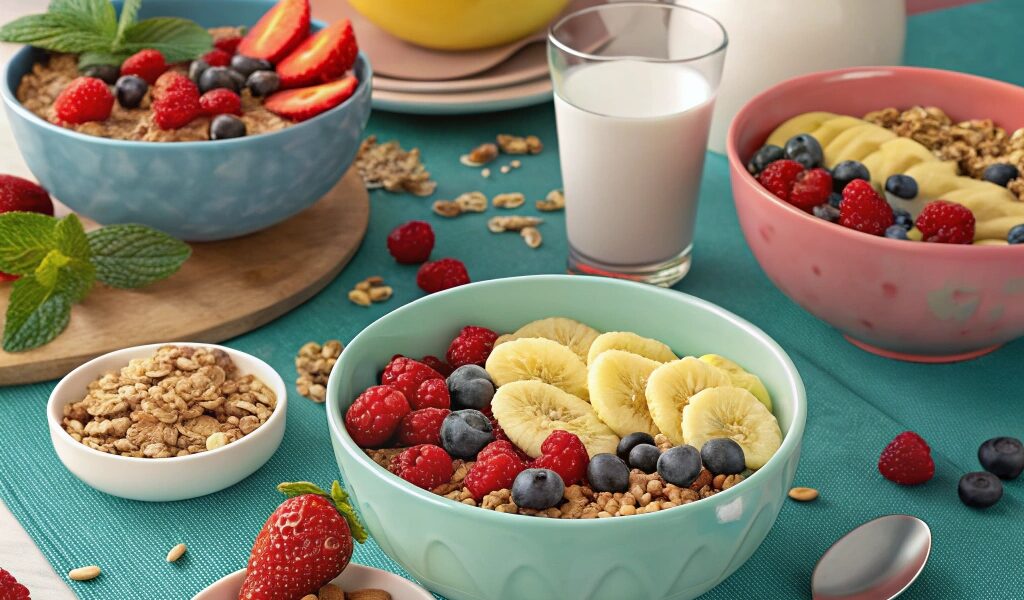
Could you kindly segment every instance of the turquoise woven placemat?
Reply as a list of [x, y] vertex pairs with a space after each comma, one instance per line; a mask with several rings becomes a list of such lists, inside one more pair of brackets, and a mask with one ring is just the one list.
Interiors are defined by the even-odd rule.
[[[841, 534], [868, 519], [888, 513], [911, 513], [931, 524], [936, 543], [928, 566], [906, 599], [966, 598], [1007, 599], [1024, 597], [1022, 530], [1024, 481], [1009, 483], [1002, 503], [985, 512], [969, 510], [957, 501], [956, 482], [962, 473], [976, 469], [977, 444], [995, 435], [1024, 435], [1024, 341], [1018, 341], [989, 356], [959, 365], [927, 366], [888, 361], [857, 350], [779, 293], [761, 273], [739, 232], [723, 157], [710, 156], [706, 167], [693, 271], [678, 288], [718, 303], [756, 323], [787, 348], [805, 379], [809, 400], [808, 426], [797, 484], [820, 488], [823, 498], [812, 504], [787, 503], [767, 540], [745, 566], [703, 598], [710, 600], [745, 598], [809, 598], [809, 577], [816, 558]], [[306, 479], [326, 484], [338, 476], [328, 439], [324, 408], [293, 394], [284, 444], [264, 468], [229, 490], [197, 500], [165, 504], [134, 503], [95, 492], [70, 475], [59, 463], [49, 443], [43, 408], [52, 383], [0, 390], [0, 495], [60, 574], [83, 564], [100, 563], [105, 573], [93, 582], [70, 584], [84, 600], [188, 598], [214, 580], [244, 565], [254, 534], [281, 498], [272, 489], [279, 481]], [[347, 339], [383, 313], [418, 296], [412, 267], [397, 266], [384, 250], [384, 236], [397, 224], [416, 217], [434, 222], [439, 236], [434, 256], [456, 256], [465, 261], [474, 280], [563, 271], [566, 248], [561, 215], [546, 215], [544, 247], [532, 252], [515, 235], [493, 236], [484, 227], [485, 214], [443, 222], [430, 211], [428, 199], [374, 192], [367, 240], [349, 267], [327, 289], [294, 312], [261, 329], [231, 341], [229, 345], [263, 357], [289, 381], [294, 378], [293, 354], [305, 340]], [[559, 185], [553, 111], [546, 106], [498, 114], [455, 118], [411, 117], [377, 113], [369, 131], [422, 149], [427, 165], [440, 183], [436, 197], [451, 197], [466, 190], [521, 191], [532, 199]], [[911, 18], [906, 63], [966, 71], [1022, 84], [1024, 1], [1000, 0]], [[903, 488], [882, 480], [874, 467], [879, 451], [895, 434], [911, 427], [931, 442], [937, 461], [937, 478], [921, 488]], [[523, 158], [523, 168], [507, 176], [496, 173], [488, 181], [458, 163], [458, 154], [500, 132], [537, 133], [548, 145], [542, 155]], [[393, 301], [363, 309], [349, 303], [344, 295], [359, 279], [382, 274], [396, 290]], [[402, 573], [372, 542], [355, 549], [356, 562]], [[164, 562], [165, 551], [180, 541], [189, 544], [189, 553], [177, 565]]]

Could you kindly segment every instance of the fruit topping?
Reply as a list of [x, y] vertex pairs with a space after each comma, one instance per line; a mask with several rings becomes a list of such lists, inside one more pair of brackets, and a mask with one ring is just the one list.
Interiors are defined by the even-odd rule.
[[443, 420], [450, 414], [450, 409], [429, 407], [415, 410], [405, 415], [400, 422], [395, 437], [396, 444], [403, 447], [424, 444], [440, 445], [440, 433]]
[[988, 472], [973, 472], [965, 474], [958, 482], [958, 494], [961, 501], [967, 506], [974, 508], [987, 508], [999, 502], [1003, 494], [1003, 485], [998, 477]]
[[626, 463], [616, 455], [608, 453], [601, 453], [592, 457], [588, 465], [586, 474], [588, 482], [594, 491], [618, 493], [625, 492], [629, 487], [629, 480], [630, 470]]
[[885, 184], [885, 191], [898, 198], [905, 200], [911, 200], [916, 198], [919, 192], [919, 187], [916, 180], [911, 176], [904, 174], [894, 174], [887, 178]]
[[792, 160], [783, 159], [773, 162], [760, 172], [758, 179], [762, 186], [778, 198], [787, 201], [798, 176], [805, 171], [803, 165]]
[[834, 191], [841, 193], [847, 184], [856, 179], [861, 179], [869, 182], [871, 178], [868, 168], [863, 163], [853, 160], [845, 160], [836, 164], [832, 169], [833, 187]]
[[274, 65], [269, 61], [238, 54], [230, 58], [230, 68], [244, 77], [248, 77], [253, 73], [260, 71], [274, 72]]
[[79, 71], [82, 76], [96, 78], [101, 80], [108, 85], [114, 85], [121, 74], [119, 66], [111, 64], [104, 65], [91, 65], [81, 69]]
[[448, 482], [452, 473], [452, 458], [440, 447], [432, 443], [425, 443], [407, 448], [393, 458], [387, 467], [390, 471], [401, 478], [421, 488], [430, 490]]
[[412, 409], [416, 410], [424, 408], [438, 408], [449, 409], [451, 405], [450, 395], [445, 379], [428, 379], [420, 384], [415, 394], [409, 399]]
[[1011, 245], [1024, 244], [1024, 223], [1011, 228], [1008, 233], [1007, 238], [1007, 242]]
[[222, 88], [217, 88], [203, 94], [200, 98], [200, 105], [204, 114], [211, 116], [227, 114], [242, 115], [242, 108], [240, 96], [230, 90]]
[[417, 402], [416, 398], [418, 390], [424, 382], [433, 379], [441, 380], [443, 383], [444, 378], [437, 372], [421, 362], [399, 355], [387, 364], [381, 376], [381, 383], [399, 391], [412, 403]]
[[812, 207], [812, 214], [821, 219], [834, 223], [838, 223], [840, 216], [840, 210], [829, 203], [825, 203]]
[[394, 228], [387, 236], [387, 247], [390, 254], [401, 264], [418, 264], [427, 261], [434, 246], [435, 240], [434, 232], [430, 224], [424, 221], [414, 220], [405, 223]]
[[219, 50], [221, 50], [231, 55], [235, 54], [242, 39], [242, 35], [227, 35], [218, 38], [214, 42], [214, 47]]
[[530, 468], [519, 473], [511, 487], [511, 499], [518, 506], [529, 509], [544, 510], [556, 506], [562, 502], [565, 489], [564, 483], [557, 473], [549, 469], [537, 468]]
[[656, 465], [657, 471], [666, 482], [681, 487], [689, 487], [697, 478], [700, 474], [702, 469], [701, 455], [694, 446], [682, 445], [671, 448], [660, 454]]
[[441, 429], [441, 441], [444, 448], [452, 457], [467, 460], [473, 460], [481, 449], [494, 440], [493, 430], [489, 418], [479, 411], [470, 409], [465, 409], [452, 412], [444, 419]]
[[893, 212], [887, 201], [878, 194], [869, 182], [862, 180], [855, 180], [844, 188], [842, 201], [840, 205], [840, 218], [839, 222], [842, 226], [872, 235], [881, 236], [889, 226], [893, 224]]
[[645, 431], [651, 434], [659, 433], [651, 417], [645, 393], [647, 382], [652, 372], [663, 363], [622, 350], [607, 350], [596, 357], [587, 369], [587, 385], [590, 401], [597, 415], [618, 435], [627, 435], [639, 431]]
[[1024, 470], [1024, 446], [1020, 440], [1012, 437], [998, 437], [987, 440], [978, 449], [978, 460], [984, 469], [1002, 479], [1016, 479]]
[[341, 76], [352, 67], [356, 59], [358, 49], [354, 32], [349, 19], [343, 19], [323, 29], [307, 39], [277, 65], [277, 71], [281, 79], [282, 87], [287, 88], [299, 87], [333, 80]]
[[909, 231], [914, 225], [914, 220], [910, 213], [903, 209], [895, 208], [893, 210], [894, 220], [894, 224], [903, 228]]
[[798, 174], [788, 197], [789, 203], [807, 212], [812, 212], [813, 208], [827, 202], [832, 192], [833, 184], [832, 177], [827, 170], [820, 168], [815, 168]]
[[680, 445], [684, 443], [682, 424], [684, 409], [692, 397], [705, 389], [730, 385], [730, 379], [727, 373], [720, 369], [694, 357], [687, 357], [659, 366], [650, 376], [646, 390], [647, 402], [653, 421], [659, 429], [673, 444]]
[[450, 344], [446, 354], [447, 361], [454, 367], [460, 367], [468, 365], [484, 366], [491, 353], [495, 342], [498, 337], [497, 333], [486, 328], [474, 326], [467, 326], [462, 329], [459, 334]]
[[723, 474], [727, 475], [741, 473], [746, 467], [745, 456], [742, 448], [735, 440], [728, 438], [712, 438], [703, 444], [700, 449], [701, 460], [704, 466], [714, 474]]
[[0, 214], [15, 211], [38, 213], [53, 216], [54, 212], [54, 205], [46, 190], [34, 182], [12, 175], [0, 174]]
[[756, 152], [747, 164], [747, 171], [756, 176], [767, 167], [771, 163], [784, 158], [784, 149], [775, 145], [765, 145]]
[[265, 100], [264, 106], [270, 111], [280, 116], [296, 121], [304, 121], [339, 105], [350, 97], [356, 90], [358, 83], [355, 77], [349, 76], [333, 82], [322, 84], [317, 86], [280, 91], [274, 93]]
[[828, 204], [833, 207], [839, 209], [842, 199], [842, 194], [834, 192], [830, 194], [828, 200]]
[[201, 59], [210, 66], [223, 67], [227, 67], [230, 63], [232, 58], [231, 54], [216, 48], [203, 55]]
[[102, 80], [90, 77], [78, 77], [69, 83], [60, 93], [54, 102], [54, 114], [59, 121], [71, 124], [80, 124], [93, 121], [104, 121], [109, 117], [115, 100], [108, 87]]
[[730, 438], [739, 444], [743, 451], [747, 469], [755, 470], [763, 467], [781, 446], [782, 434], [776, 419], [766, 406], [747, 390], [736, 387], [723, 386], [707, 389], [691, 397], [683, 410], [682, 425], [683, 436], [687, 443], [697, 448], [702, 447], [708, 440], [716, 438]]
[[211, 140], [231, 139], [246, 136], [247, 130], [245, 123], [240, 119], [231, 115], [218, 115], [211, 120], [209, 135]]
[[531, 380], [547, 383], [579, 398], [589, 399], [587, 383], [588, 376], [586, 364], [571, 350], [562, 344], [544, 338], [524, 338], [506, 342], [495, 347], [486, 361], [486, 369], [497, 387], [516, 381]]
[[495, 386], [489, 375], [485, 369], [475, 364], [468, 364], [455, 369], [447, 379], [447, 387], [450, 394], [452, 404], [458, 408], [470, 408], [479, 410], [489, 406], [495, 393]]
[[276, 72], [268, 70], [258, 70], [249, 75], [246, 81], [245, 85], [254, 97], [265, 97], [271, 95], [279, 89], [280, 85], [280, 79]]
[[813, 169], [822, 166], [824, 161], [824, 152], [818, 140], [809, 134], [804, 133], [793, 136], [786, 143], [784, 147], [784, 152], [785, 158], [796, 161], [802, 165], [807, 169]]
[[522, 453], [512, 443], [507, 440], [495, 440], [483, 448], [477, 455], [477, 460], [486, 460], [496, 454], [506, 454], [523, 460]]
[[164, 73], [167, 69], [167, 65], [163, 54], [159, 51], [154, 49], [143, 49], [124, 60], [120, 68], [120, 75], [135, 75], [140, 77], [151, 85], [155, 83], [158, 77]]
[[[180, 74], [175, 73], [176, 77], [158, 81], [154, 89], [152, 107], [154, 120], [158, 127], [165, 130], [177, 129], [186, 126], [202, 113], [199, 91], [191, 80]], [[162, 81], [167, 81], [166, 85], [162, 85]]]
[[410, 412], [410, 406], [404, 395], [393, 387], [382, 385], [369, 388], [360, 395], [347, 410], [345, 416], [346, 429], [358, 446], [365, 448], [373, 448], [385, 445], [396, 431], [403, 417]]
[[188, 72], [188, 78], [198, 85], [203, 72], [210, 68], [210, 65], [202, 59], [193, 60], [189, 65]]
[[480, 500], [489, 493], [512, 487], [518, 475], [526, 469], [526, 465], [515, 455], [504, 452], [492, 452], [483, 459], [478, 459], [470, 469], [465, 478], [464, 485], [476, 500]]
[[464, 264], [459, 260], [452, 258], [443, 258], [436, 261], [424, 263], [417, 272], [416, 281], [418, 286], [427, 293], [433, 293], [470, 283], [470, 279]]
[[308, 0], [281, 0], [264, 15], [243, 38], [237, 47], [237, 53], [248, 57], [264, 59], [276, 64], [294, 49], [308, 36], [310, 24], [310, 8]]
[[916, 228], [922, 232], [924, 242], [959, 244], [972, 244], [975, 231], [975, 219], [973, 214], [966, 206], [942, 200], [937, 200], [927, 204], [918, 216], [915, 222]]
[[1019, 177], [1019, 173], [1018, 169], [1015, 165], [1006, 163], [994, 163], [985, 168], [982, 174], [982, 179], [1006, 188], [1009, 182]]
[[585, 476], [589, 459], [587, 449], [577, 435], [563, 430], [556, 430], [549, 434], [541, 446], [541, 455], [534, 460], [530, 466], [536, 468], [549, 469], [557, 473], [565, 484], [570, 485], [581, 482]]
[[655, 445], [654, 437], [648, 433], [644, 432], [634, 432], [622, 437], [617, 446], [616, 450], [616, 454], [622, 461], [629, 461], [629, 456], [633, 448], [642, 444]]
[[886, 228], [884, 233], [884, 237], [892, 239], [903, 240], [909, 240], [908, 229], [907, 229], [897, 223]]
[[237, 72], [225, 67], [211, 66], [202, 71], [199, 77], [198, 84], [199, 90], [204, 94], [215, 89], [226, 89], [235, 93], [240, 93], [242, 84], [239, 81]]
[[143, 78], [133, 75], [126, 75], [121, 77], [116, 81], [115, 90], [117, 101], [124, 108], [129, 109], [138, 108], [149, 88], [149, 86]]
[[630, 452], [628, 458], [629, 467], [633, 469], [638, 469], [648, 474], [653, 473], [657, 470], [657, 464], [661, 454], [660, 448], [652, 444], [637, 444]]
[[880, 472], [886, 479], [902, 485], [917, 485], [927, 482], [934, 476], [935, 468], [928, 444], [916, 433], [908, 431], [900, 434], [893, 439], [882, 452], [878, 462], [878, 468]]

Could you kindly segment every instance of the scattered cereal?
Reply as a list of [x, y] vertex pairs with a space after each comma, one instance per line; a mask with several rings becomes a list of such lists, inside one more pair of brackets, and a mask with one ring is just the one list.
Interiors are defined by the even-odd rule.
[[516, 169], [520, 168], [522, 164], [520, 160], [518, 159], [514, 159], [509, 163], [511, 167], [511, 168]]
[[383, 302], [391, 298], [393, 294], [393, 289], [389, 286], [378, 286], [370, 289], [369, 292], [370, 299], [374, 302]]
[[510, 154], [538, 154], [543, 150], [543, 145], [540, 139], [534, 135], [523, 137], [507, 134], [499, 134], [497, 137], [497, 143], [503, 153]]
[[552, 190], [547, 195], [545, 200], [539, 200], [535, 203], [538, 210], [548, 212], [562, 210], [565, 206], [565, 200], [563, 192], [560, 190]]
[[462, 213], [462, 209], [456, 202], [449, 200], [438, 200], [433, 203], [432, 208], [433, 212], [441, 216], [448, 218], [453, 218], [458, 216]]
[[454, 201], [459, 207], [462, 212], [484, 212], [487, 208], [488, 203], [487, 198], [482, 192], [476, 191], [464, 193], [457, 197]]
[[468, 153], [461, 156], [460, 161], [464, 166], [477, 167], [482, 166], [496, 159], [498, 155], [498, 147], [493, 143], [485, 143], [478, 146]]
[[321, 345], [315, 342], [308, 342], [301, 347], [295, 359], [296, 370], [299, 376], [296, 381], [296, 389], [302, 395], [316, 402], [324, 402], [326, 395], [326, 386], [330, 373], [343, 349], [341, 342], [337, 340], [330, 340]]
[[339, 586], [329, 583], [320, 588], [318, 594], [319, 595], [314, 597], [318, 600], [346, 600], [345, 592]]
[[427, 196], [433, 193], [438, 182], [430, 180], [430, 175], [421, 162], [419, 149], [415, 148], [409, 151], [403, 150], [396, 140], [378, 145], [376, 135], [370, 135], [361, 144], [356, 158], [355, 165], [368, 188], [383, 188], [388, 191], [395, 192], [405, 191], [420, 196]]
[[384, 285], [384, 281], [382, 277], [378, 276], [371, 276], [356, 284], [354, 288], [348, 292], [348, 299], [357, 305], [367, 307], [376, 302], [384, 302], [391, 298], [393, 291], [391, 287]]
[[489, 178], [491, 174], [491, 170], [488, 168], [483, 168], [480, 173], [481, 173], [481, 176], [485, 178]]
[[207, 438], [218, 432], [224, 434], [227, 443], [233, 443], [265, 423], [274, 411], [277, 401], [274, 391], [253, 375], [240, 375], [230, 356], [220, 349], [170, 345], [159, 347], [152, 357], [134, 359], [117, 372], [109, 372], [89, 384], [85, 399], [64, 406], [62, 426], [76, 440], [93, 449], [116, 455], [151, 458], [183, 456], [207, 451]]
[[74, 581], [87, 581], [97, 578], [101, 573], [100, 566], [92, 565], [90, 566], [86, 566], [73, 569], [67, 574], [69, 578]]
[[180, 543], [171, 548], [166, 557], [166, 562], [172, 563], [177, 561], [186, 553], [187, 547], [185, 543]]
[[788, 495], [791, 499], [801, 502], [807, 502], [815, 500], [819, 497], [819, 493], [816, 489], [807, 487], [795, 487], [789, 490]]
[[492, 203], [495, 207], [511, 209], [521, 207], [525, 202], [525, 196], [521, 193], [503, 193], [497, 195], [492, 199]]
[[357, 289], [353, 289], [348, 292], [348, 299], [355, 304], [366, 307], [370, 306], [372, 303], [368, 291]]
[[539, 248], [542, 243], [542, 236], [540, 232], [537, 228], [530, 226], [523, 228], [520, 232], [521, 237], [523, 238], [527, 246], [533, 249]]
[[502, 174], [506, 174], [510, 172], [511, 168], [509, 165], [503, 165], [500, 167], [500, 171]]
[[499, 233], [509, 231], [520, 231], [526, 227], [535, 227], [544, 221], [538, 217], [514, 215], [509, 216], [496, 216], [488, 220], [487, 225], [488, 229], [493, 233]]

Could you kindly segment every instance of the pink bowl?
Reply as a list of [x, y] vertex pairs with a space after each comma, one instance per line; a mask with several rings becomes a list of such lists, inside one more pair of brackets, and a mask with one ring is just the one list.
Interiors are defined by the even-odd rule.
[[781, 291], [811, 313], [840, 330], [855, 345], [885, 357], [924, 362], [948, 362], [978, 357], [1024, 334], [1024, 246], [965, 246], [906, 242], [867, 235], [821, 220], [792, 206], [763, 189], [745, 169], [745, 163], [778, 124], [791, 117], [808, 111], [826, 111], [857, 116], [885, 107], [938, 106], [954, 119], [991, 118], [1009, 132], [1024, 126], [1024, 88], [984, 78], [949, 71], [903, 67], [860, 67], [812, 74], [784, 81], [751, 99], [735, 117], [728, 132], [727, 149], [734, 197], [743, 234], [765, 273]]

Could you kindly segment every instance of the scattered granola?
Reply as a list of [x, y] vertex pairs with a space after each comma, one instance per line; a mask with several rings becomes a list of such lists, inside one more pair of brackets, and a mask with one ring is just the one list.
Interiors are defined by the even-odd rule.
[[536, 203], [536, 208], [541, 211], [549, 212], [563, 210], [565, 206], [565, 200], [563, 192], [560, 190], [552, 190], [547, 195], [545, 200], [538, 200]]
[[497, 137], [497, 143], [503, 153], [510, 154], [539, 154], [543, 149], [543, 145], [540, 139], [536, 135], [531, 135], [523, 137], [507, 134], [499, 134]]
[[518, 159], [513, 159], [509, 164], [510, 168], [516, 169], [520, 168], [522, 165], [521, 161]]
[[500, 208], [513, 209], [522, 206], [525, 202], [525, 196], [521, 193], [503, 193], [495, 196], [492, 200], [492, 204], [496, 207]]
[[500, 171], [502, 174], [506, 174], [510, 172], [511, 168], [509, 165], [503, 165], [500, 167]]
[[530, 226], [523, 228], [520, 232], [521, 237], [523, 238], [527, 246], [533, 249], [539, 248], [542, 243], [542, 236], [540, 232], [537, 228]]
[[378, 145], [376, 135], [370, 135], [361, 143], [356, 159], [355, 164], [367, 187], [371, 189], [383, 187], [386, 191], [397, 192], [405, 191], [419, 196], [430, 196], [436, 188], [437, 182], [430, 179], [430, 175], [421, 162], [419, 148], [408, 151], [403, 150], [397, 141], [391, 141]]
[[441, 216], [448, 218], [453, 218], [458, 216], [463, 212], [461, 207], [455, 201], [447, 200], [438, 200], [433, 203], [432, 208], [433, 212]]
[[487, 197], [481, 192], [477, 191], [463, 193], [454, 200], [462, 212], [483, 212], [487, 209], [488, 203]]
[[135, 457], [160, 458], [188, 455], [208, 451], [208, 439], [215, 435], [215, 444], [223, 438], [225, 443], [235, 442], [264, 424], [274, 411], [277, 401], [276, 393], [254, 375], [240, 375], [233, 361], [223, 350], [198, 347], [169, 345], [160, 347], [152, 357], [135, 359], [117, 372], [110, 372], [89, 384], [85, 399], [64, 406], [63, 427], [74, 439], [91, 448], [111, 454]]
[[384, 285], [384, 281], [382, 277], [378, 276], [371, 276], [356, 284], [354, 288], [348, 292], [347, 296], [350, 301], [357, 305], [367, 307], [374, 303], [387, 301], [393, 294], [393, 290], [390, 286]]
[[489, 178], [491, 174], [491, 170], [488, 168], [483, 168], [481, 171], [481, 176], [485, 178]]
[[326, 386], [329, 376], [343, 349], [341, 342], [337, 340], [330, 340], [321, 345], [315, 342], [308, 342], [301, 347], [295, 359], [295, 365], [298, 375], [295, 384], [299, 394], [319, 403], [324, 402], [326, 397]]
[[478, 146], [468, 153], [461, 156], [460, 161], [463, 165], [473, 167], [479, 167], [487, 164], [496, 159], [499, 153], [498, 148], [494, 143], [485, 143]]
[[819, 493], [816, 489], [807, 487], [795, 487], [789, 490], [788, 495], [791, 499], [801, 502], [807, 502], [812, 501], [818, 498]]
[[68, 574], [69, 579], [76, 581], [87, 581], [97, 578], [101, 573], [101, 568], [95, 565], [91, 565], [72, 569]]
[[535, 227], [544, 221], [537, 217], [517, 215], [510, 215], [508, 216], [496, 216], [488, 220], [487, 225], [488, 229], [493, 233], [499, 233], [509, 231], [520, 231], [527, 227]]
[[187, 547], [185, 543], [180, 543], [171, 548], [166, 557], [166, 562], [172, 563], [177, 561], [186, 553]]

